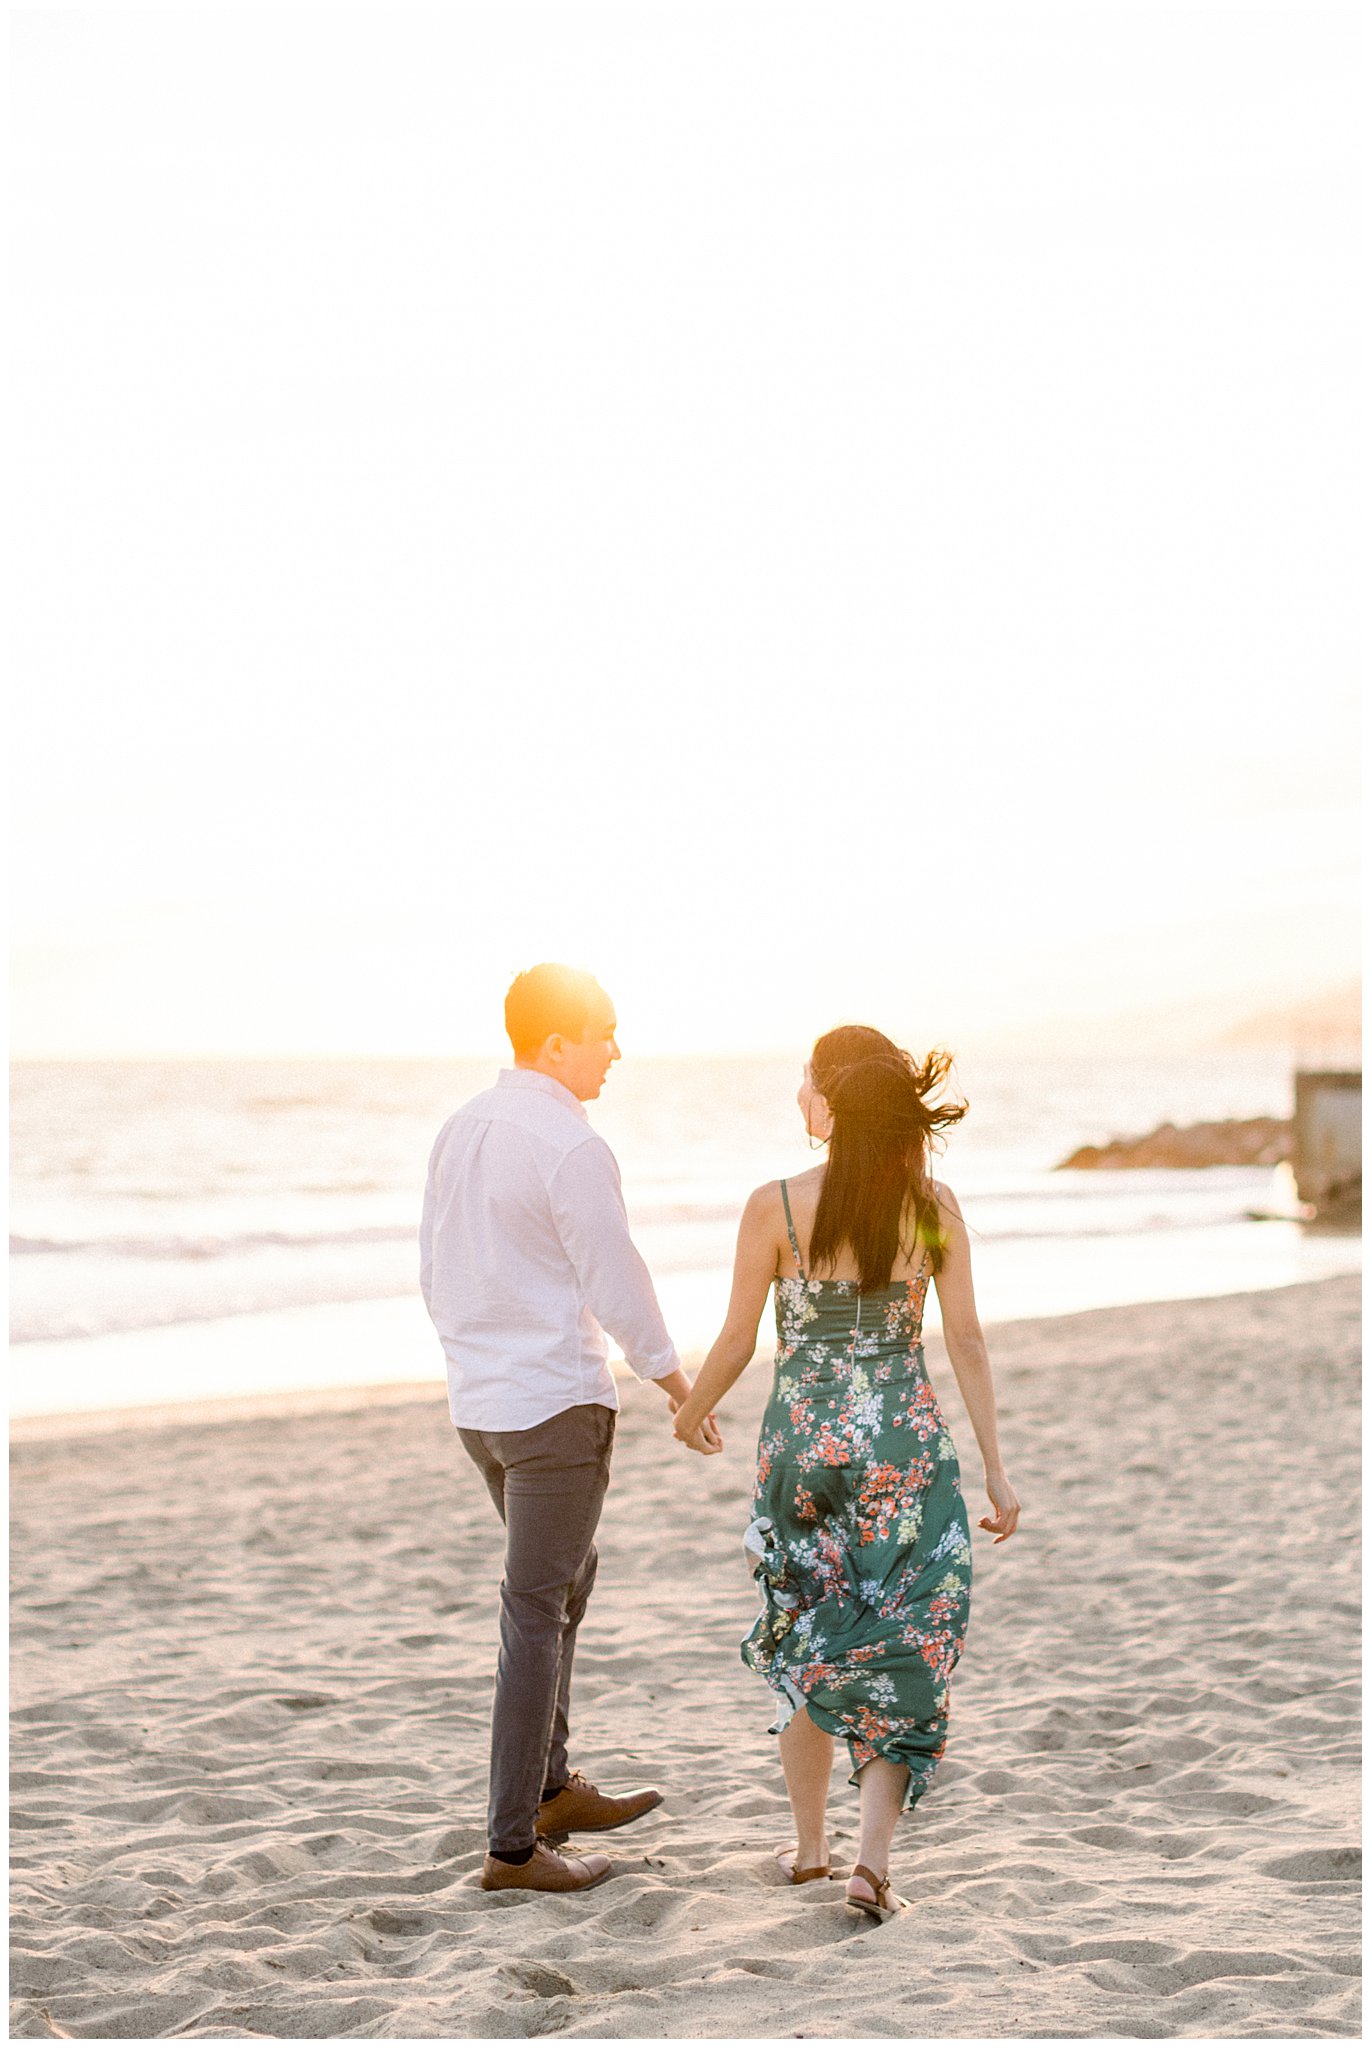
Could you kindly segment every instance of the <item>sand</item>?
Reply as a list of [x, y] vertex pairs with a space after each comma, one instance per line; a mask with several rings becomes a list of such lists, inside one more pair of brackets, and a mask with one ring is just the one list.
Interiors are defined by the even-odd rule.
[[[726, 1455], [702, 1462], [670, 1442], [659, 1395], [629, 1388], [600, 1542], [602, 1567], [578, 1659], [576, 1762], [610, 1788], [659, 1781], [665, 1807], [615, 1838], [613, 1881], [579, 1899], [482, 1894], [471, 1879], [479, 1864], [499, 1556], [496, 1521], [433, 1392], [328, 1409], [20, 1440], [13, 1462], [14, 2033], [98, 2037], [1355, 2037], [1358, 2016], [1357, 1281], [1343, 1278], [1269, 1292], [1007, 1325], [991, 1333], [1009, 1465], [1026, 1506], [1021, 1535], [996, 1550], [978, 1531], [971, 1637], [954, 1686], [951, 1741], [933, 1790], [898, 1836], [892, 1870], [916, 1910], [884, 1929], [857, 1922], [827, 1885], [785, 1889], [768, 1862], [787, 1818], [765, 1690], [736, 1657], [755, 1599], [739, 1546], [767, 1365], [759, 1359], [725, 1408]], [[943, 1358], [929, 1351], [963, 1457], [973, 1518], [982, 1510], [975, 1448]], [[850, 1847], [855, 1797], [835, 1773], [839, 1848]]]

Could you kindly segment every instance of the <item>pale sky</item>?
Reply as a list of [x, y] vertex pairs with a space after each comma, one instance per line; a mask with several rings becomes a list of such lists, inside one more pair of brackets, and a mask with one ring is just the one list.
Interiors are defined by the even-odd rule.
[[787, 1048], [850, 1016], [909, 1039], [1013, 1039], [1037, 1020], [1232, 1000], [1259, 1009], [1356, 975], [1357, 540], [1358, 13], [1354, 8], [813, 6], [500, 4], [438, 9], [12, 9], [17, 718], [14, 1044], [19, 1052], [481, 1051], [498, 1046], [501, 994], [517, 968], [553, 956], [594, 967], [617, 1000], [625, 1050]]

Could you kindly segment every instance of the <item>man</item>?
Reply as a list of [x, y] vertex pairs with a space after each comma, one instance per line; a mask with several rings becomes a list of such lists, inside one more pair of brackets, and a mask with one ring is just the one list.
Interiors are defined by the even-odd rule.
[[[618, 1402], [605, 1332], [617, 1341], [633, 1371], [663, 1388], [673, 1413], [691, 1390], [663, 1321], [648, 1272], [630, 1238], [616, 1161], [585, 1115], [618, 1055], [614, 1006], [590, 974], [546, 963], [517, 976], [506, 997], [505, 1018], [515, 1064], [445, 1124], [431, 1156], [421, 1231], [421, 1288], [446, 1353], [451, 1418], [507, 1529], [493, 1721], [484, 1889], [581, 1890], [604, 1881], [613, 1868], [604, 1854], [564, 1857], [555, 1852], [571, 1833], [624, 1826], [662, 1802], [655, 1788], [609, 1797], [567, 1767], [568, 1706], [576, 1633], [596, 1575], [594, 1538], [608, 1477]], [[711, 1416], [690, 1443], [704, 1455], [722, 1448]]]

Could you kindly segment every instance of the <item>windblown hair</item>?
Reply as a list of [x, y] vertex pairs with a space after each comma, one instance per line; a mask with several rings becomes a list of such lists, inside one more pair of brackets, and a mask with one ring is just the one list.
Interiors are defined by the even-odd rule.
[[862, 1025], [842, 1026], [819, 1038], [813, 1049], [810, 1066], [813, 1084], [826, 1099], [834, 1118], [830, 1147], [809, 1248], [810, 1270], [833, 1265], [846, 1244], [859, 1265], [861, 1289], [873, 1291], [888, 1287], [897, 1255], [923, 1247], [935, 1272], [941, 1268], [945, 1247], [930, 1169], [934, 1135], [962, 1120], [967, 1104], [932, 1102], [952, 1066], [949, 1052], [934, 1050], [920, 1063], [880, 1032]]
[[506, 1029], [516, 1056], [536, 1055], [554, 1032], [578, 1042], [603, 991], [592, 975], [583, 970], [556, 963], [541, 963], [518, 974], [506, 994], [504, 1009]]

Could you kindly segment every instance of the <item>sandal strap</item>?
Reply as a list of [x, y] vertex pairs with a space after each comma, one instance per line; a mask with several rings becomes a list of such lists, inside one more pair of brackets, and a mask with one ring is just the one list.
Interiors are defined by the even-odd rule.
[[790, 1876], [790, 1882], [794, 1885], [828, 1877], [831, 1870], [831, 1863], [824, 1866], [799, 1869], [792, 1869]]
[[878, 1899], [888, 1886], [888, 1876], [879, 1876], [867, 1866], [860, 1864], [855, 1864], [850, 1875], [863, 1879], [872, 1889]]

